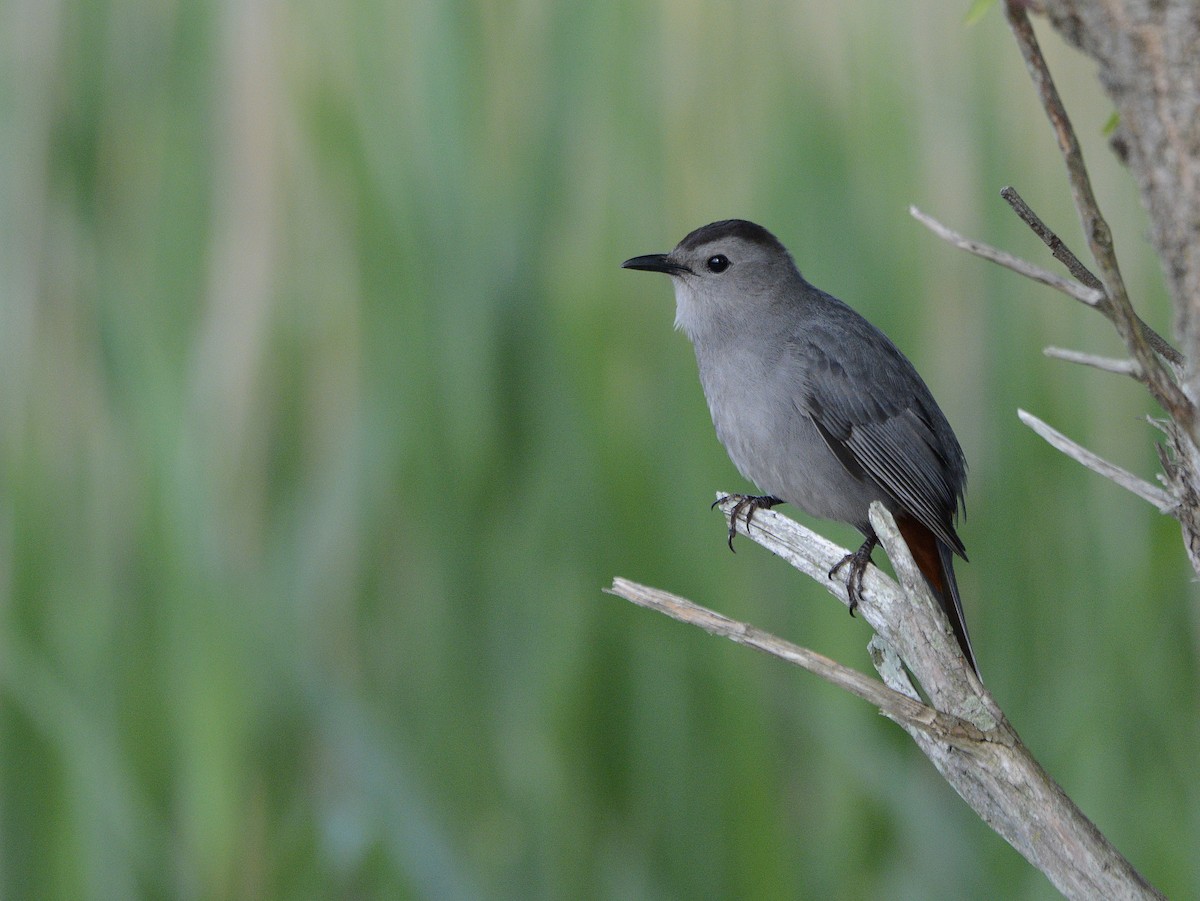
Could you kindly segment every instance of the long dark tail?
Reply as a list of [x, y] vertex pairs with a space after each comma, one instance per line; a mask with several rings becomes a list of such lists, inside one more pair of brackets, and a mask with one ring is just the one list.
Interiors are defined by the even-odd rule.
[[979, 672], [967, 630], [958, 588], [953, 569], [953, 551], [920, 522], [908, 516], [899, 516], [896, 523], [918, 566], [947, 617], [963, 653], [978, 676]]

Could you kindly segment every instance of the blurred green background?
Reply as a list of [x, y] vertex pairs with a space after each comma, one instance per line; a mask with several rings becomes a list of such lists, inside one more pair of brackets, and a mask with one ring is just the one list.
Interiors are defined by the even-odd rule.
[[[715, 439], [667, 280], [619, 270], [624, 257], [668, 249], [690, 229], [719, 217], [751, 217], [778, 233], [810, 280], [855, 304], [912, 356], [955, 426], [972, 466], [960, 583], [988, 684], [1041, 761], [1134, 864], [1170, 896], [1200, 896], [1196, 599], [1176, 527], [1149, 507], [1052, 451], [1015, 419], [1021, 406], [1147, 478], [1156, 470], [1148, 401], [1133, 383], [1043, 358], [1045, 343], [1119, 354], [1109, 326], [1069, 300], [949, 248], [907, 216], [913, 203], [954, 227], [1052, 266], [1048, 256], [997, 195], [1009, 183], [1082, 251], [1057, 152], [1000, 14], [965, 25], [966, 3], [562, 2], [551, 0], [157, 3], [140, 0], [9, 0], [0, 7], [0, 574], [0, 894], [5, 898], [1051, 898], [1052, 887], [974, 816], [895, 727], [867, 706], [799, 671], [652, 615], [601, 592], [615, 574], [658, 585], [868, 670], [866, 626], [752, 543], [729, 554], [713, 492], [745, 488]], [[1169, 334], [1170, 312], [1134, 189], [1101, 135], [1111, 111], [1088, 64], [1042, 28], [1142, 315]], [[848, 528], [819, 526], [842, 544], [857, 540]]]

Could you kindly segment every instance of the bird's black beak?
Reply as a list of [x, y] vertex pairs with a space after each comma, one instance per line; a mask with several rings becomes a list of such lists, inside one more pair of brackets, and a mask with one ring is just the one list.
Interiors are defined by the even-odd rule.
[[622, 268], [666, 273], [670, 275], [691, 274], [691, 270], [685, 266], [671, 261], [666, 254], [651, 254], [628, 259], [622, 263]]

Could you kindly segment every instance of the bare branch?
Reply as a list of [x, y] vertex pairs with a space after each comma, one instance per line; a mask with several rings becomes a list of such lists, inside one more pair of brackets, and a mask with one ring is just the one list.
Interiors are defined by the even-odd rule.
[[[952, 787], [977, 814], [1041, 871], [1070, 899], [1141, 899], [1162, 897], [1103, 836], [1031, 756], [991, 696], [963, 660], [943, 615], [935, 604], [889, 512], [877, 502], [870, 509], [872, 525], [887, 550], [900, 580], [899, 585], [874, 567], [867, 569], [860, 612], [878, 634], [871, 644], [872, 656], [887, 686], [823, 656], [673, 595], [615, 578], [612, 593], [810, 670], [873, 704], [904, 728]], [[765, 509], [756, 512], [751, 526], [741, 518], [731, 524], [740, 532], [812, 575], [844, 603], [844, 583], [829, 580], [827, 572], [846, 551], [777, 512]], [[918, 679], [931, 704], [921, 704], [904, 668]], [[736, 499], [730, 497], [720, 503], [728, 521]]]
[[1105, 293], [1103, 284], [1078, 258], [1053, 230], [1048, 227], [1028, 205], [1012, 186], [1002, 188], [1000, 194], [1017, 214], [1046, 245], [1054, 257], [1059, 260], [1078, 281], [1097, 292], [1103, 303], [1093, 304], [1102, 307], [1108, 312], [1110, 304]]
[[1006, 0], [1004, 5], [1006, 16], [1056, 136], [1065, 163], [1075, 205], [1093, 257], [1100, 271], [1100, 280], [1111, 306], [1113, 323], [1133, 358], [1141, 366], [1147, 386], [1160, 404], [1197, 440], [1195, 408], [1152, 349], [1129, 299], [1116, 257], [1110, 228], [1100, 211], [1092, 189], [1078, 140], [1043, 56], [1028, 16], [1026, 0]]
[[912, 216], [941, 238], [956, 247], [993, 262], [1040, 283], [1056, 289], [1089, 306], [1094, 306], [1105, 297], [1102, 291], [1082, 285], [992, 246], [965, 236], [951, 229], [914, 206], [910, 206], [909, 211]]
[[1044, 348], [1043, 354], [1048, 357], [1091, 367], [1104, 371], [1131, 376], [1138, 379], [1141, 371], [1135, 361], [1127, 359], [1118, 359], [1089, 354], [1052, 346]]
[[993, 730], [1003, 718], [1002, 712], [968, 664], [951, 632], [947, 619], [932, 595], [928, 583], [915, 562], [890, 513], [878, 502], [872, 502], [869, 512], [871, 525], [889, 557], [906, 600], [887, 629], [877, 630], [905, 663], [935, 707], [971, 721], [984, 730]]
[[[890, 516], [872, 524], [905, 584], [913, 592], [911, 596], [897, 590], [895, 583], [876, 567], [868, 567], [863, 580], [863, 595], [856, 612], [900, 655], [936, 708], [975, 723], [981, 729], [989, 728], [1002, 715], [997, 707], [981, 711], [979, 699], [982, 687], [962, 655], [947, 621], [932, 598]], [[744, 534], [813, 579], [848, 607], [845, 579], [830, 578], [829, 571], [847, 555], [848, 551], [775, 510], [763, 509], [756, 512], [749, 528], [742, 517], [734, 524], [739, 533]], [[728, 521], [739, 496], [719, 494], [717, 505]]]
[[1200, 22], [1194, 0], [1104, 0], [1039, 0], [1030, 10], [1043, 13], [1059, 35], [1097, 64], [1099, 82], [1119, 115], [1119, 126], [1108, 141], [1118, 160], [1129, 168], [1148, 216], [1146, 236], [1156, 251], [1175, 310], [1175, 333], [1188, 364], [1186, 395], [1200, 399], [1200, 303], [1200, 173], [1200, 93], [1197, 89], [1196, 62], [1200, 57]]
[[[1097, 300], [1091, 304], [1111, 321], [1116, 322], [1116, 311], [1100, 280], [1084, 266], [1061, 238], [1040, 219], [1012, 186], [1001, 189], [1001, 195], [1010, 205], [1017, 214], [1046, 245], [1054, 257], [1064, 264], [1079, 281], [1096, 292]], [[1146, 343], [1157, 353], [1177, 368], [1183, 366], [1183, 356], [1130, 308], [1129, 312]], [[1139, 377], [1143, 382], [1147, 379]]]
[[1005, 6], [1006, 16], [1055, 134], [1064, 160], [1076, 208], [1093, 255], [1106, 277], [1103, 281], [1106, 292], [1116, 305], [1129, 309], [1128, 299], [1113, 250], [1111, 232], [1096, 202], [1077, 137], [1042, 53], [1028, 16], [1025, 3], [1020, 0], [1007, 0]]
[[1162, 513], [1171, 513], [1178, 504], [1173, 496], [1166, 491], [1105, 460], [1062, 434], [1037, 417], [1024, 410], [1017, 410], [1020, 420], [1054, 447], [1083, 465], [1154, 505]]
[[967, 723], [937, 711], [920, 702], [828, 657], [780, 638], [746, 623], [734, 620], [674, 594], [617, 577], [608, 592], [687, 624], [697, 626], [705, 631], [778, 658], [808, 671], [879, 708], [883, 714], [894, 721], [927, 731], [945, 741], [960, 741], [963, 734], [981, 738], [979, 730]]

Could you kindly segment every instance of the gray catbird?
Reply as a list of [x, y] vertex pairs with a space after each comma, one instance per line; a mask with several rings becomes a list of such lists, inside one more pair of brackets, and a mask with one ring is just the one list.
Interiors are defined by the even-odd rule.
[[718, 436], [740, 473], [765, 493], [761, 496], [739, 496], [732, 514], [729, 541], [732, 549], [733, 521], [741, 514], [748, 526], [755, 511], [788, 501], [815, 516], [851, 524], [866, 536], [865, 542], [830, 571], [831, 577], [846, 564], [851, 613], [860, 599], [862, 576], [878, 541], [868, 518], [869, 503], [878, 499], [890, 510], [918, 565], [945, 612], [967, 661], [977, 670], [952, 565], [954, 552], [967, 559], [953, 522], [962, 503], [966, 474], [965, 457], [950, 425], [912, 364], [883, 333], [844, 303], [805, 281], [785, 247], [765, 228], [744, 220], [725, 220], [701, 227], [684, 238], [670, 253], [641, 256], [624, 261], [623, 268], [664, 272], [672, 277], [677, 302], [675, 323], [693, 342], [702, 384]]

